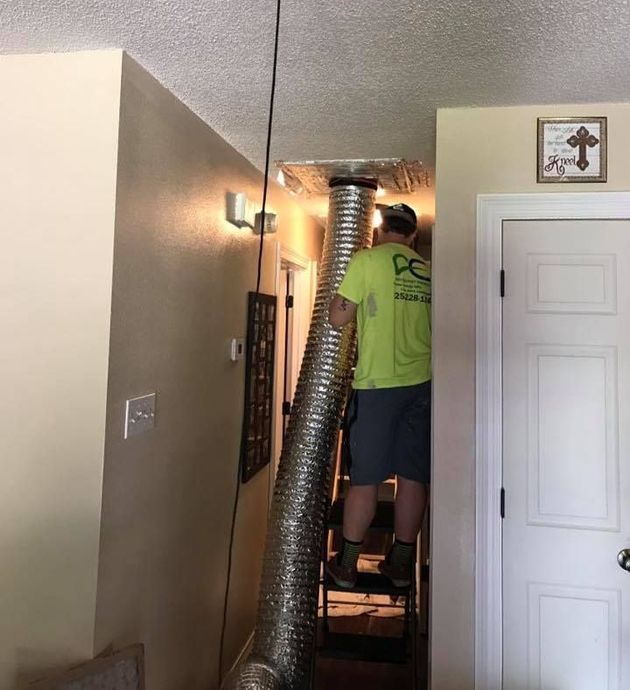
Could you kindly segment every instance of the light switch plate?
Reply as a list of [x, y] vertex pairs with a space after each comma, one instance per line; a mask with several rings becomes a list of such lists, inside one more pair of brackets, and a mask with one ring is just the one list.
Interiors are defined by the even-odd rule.
[[124, 439], [141, 434], [155, 426], [155, 411], [156, 393], [150, 394], [126, 400], [124, 432]]

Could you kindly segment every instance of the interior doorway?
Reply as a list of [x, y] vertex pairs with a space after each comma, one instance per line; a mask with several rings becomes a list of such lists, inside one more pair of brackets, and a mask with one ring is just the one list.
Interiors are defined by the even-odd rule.
[[317, 274], [317, 263], [280, 244], [277, 249], [276, 268], [276, 291], [278, 302], [276, 342], [273, 444], [273, 468], [270, 474], [271, 490], [274, 483], [283, 443], [284, 435], [290, 415], [293, 399], [308, 335], [315, 295]]

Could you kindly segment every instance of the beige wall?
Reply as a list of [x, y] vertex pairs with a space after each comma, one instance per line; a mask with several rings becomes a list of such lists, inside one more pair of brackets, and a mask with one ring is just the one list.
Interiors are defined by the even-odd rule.
[[0, 688], [10, 688], [44, 670], [91, 657], [93, 649], [106, 396], [109, 321], [111, 296], [118, 111], [121, 53], [99, 52], [85, 54], [0, 57], [0, 156], [0, 238], [0, 308], [2, 332], [0, 339], [0, 471]]
[[[232, 504], [237, 478], [244, 384], [244, 364], [228, 361], [228, 338], [245, 335], [247, 290], [255, 289], [258, 238], [248, 230], [239, 230], [225, 222], [225, 193], [241, 191], [260, 203], [263, 175], [131, 60], [125, 56], [122, 85], [116, 228], [103, 508], [96, 631], [96, 651], [111, 643], [120, 645], [140, 640], [147, 645], [147, 683], [152, 690], [215, 688]], [[245, 643], [253, 627], [266, 519], [268, 472], [264, 470], [241, 488], [225, 659], [228, 668]], [[281, 189], [273, 188], [270, 202], [281, 218], [279, 236], [298, 252], [317, 259], [322, 234]], [[151, 391], [157, 391], [157, 427], [152, 433], [122, 441], [124, 399]], [[275, 237], [265, 239], [263, 291], [274, 291]]]
[[[626, 135], [630, 118], [630, 104], [593, 104], [581, 105], [439, 110], [437, 119], [436, 216], [433, 257], [434, 287], [434, 446], [432, 579], [433, 583], [432, 690], [466, 690], [473, 687], [474, 667], [474, 632], [475, 406], [475, 269], [476, 195], [483, 193], [518, 193], [527, 192], [610, 191], [630, 189], [630, 141]], [[536, 121], [538, 116], [608, 115], [609, 139], [609, 171], [607, 184], [536, 184]]]

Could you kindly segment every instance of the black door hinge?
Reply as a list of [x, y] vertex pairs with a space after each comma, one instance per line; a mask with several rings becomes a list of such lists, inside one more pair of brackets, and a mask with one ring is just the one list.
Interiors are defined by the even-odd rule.
[[294, 307], [294, 296], [292, 295], [287, 295], [286, 298], [285, 302], [285, 306], [288, 310]]
[[282, 404], [282, 415], [285, 416], [289, 416], [291, 413], [291, 403], [288, 401], [284, 401]]
[[505, 296], [505, 270], [501, 268], [500, 275], [500, 296], [503, 297]]
[[500, 498], [500, 510], [501, 518], [504, 519], [505, 517], [505, 489], [501, 487]]

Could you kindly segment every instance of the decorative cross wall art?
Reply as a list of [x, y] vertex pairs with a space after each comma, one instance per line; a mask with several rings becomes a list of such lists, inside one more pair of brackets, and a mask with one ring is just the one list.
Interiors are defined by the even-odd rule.
[[557, 182], [607, 182], [607, 117], [572, 117], [570, 118], [538, 118], [538, 154], [537, 179], [538, 183]]

